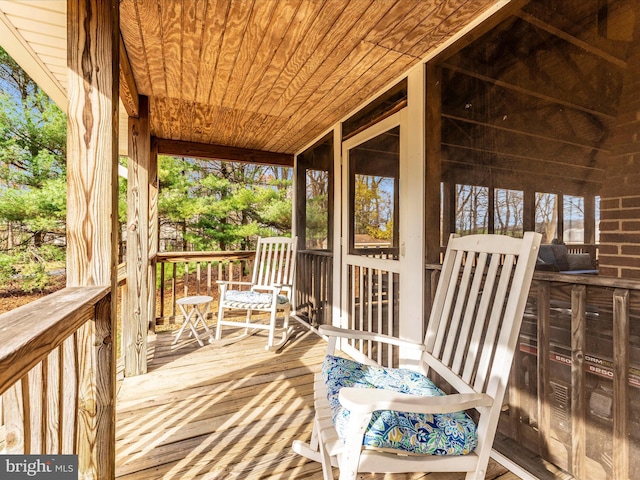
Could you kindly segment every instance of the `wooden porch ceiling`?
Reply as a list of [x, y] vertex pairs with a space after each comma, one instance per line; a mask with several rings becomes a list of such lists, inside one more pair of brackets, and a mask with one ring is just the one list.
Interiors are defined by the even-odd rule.
[[125, 0], [121, 2], [122, 34], [139, 92], [151, 98], [151, 133], [158, 137], [294, 154], [375, 93], [399, 78], [401, 74], [465, 25], [494, 2], [490, 1], [340, 0], [245, 0], [189, 2], [147, 2]]
[[[130, 64], [121, 60], [122, 81], [130, 65], [129, 88], [120, 94], [127, 105], [127, 91], [133, 88], [150, 99], [151, 135], [161, 138], [212, 144], [289, 154], [297, 152], [376, 93], [389, 86], [410, 68], [491, 9], [504, 3], [493, 0], [261, 0], [154, 1], [120, 0], [122, 43]], [[0, 1], [0, 20], [33, 59], [49, 87], [44, 89], [60, 103], [66, 92], [66, 1], [42, 2], [26, 0], [18, 2]]]

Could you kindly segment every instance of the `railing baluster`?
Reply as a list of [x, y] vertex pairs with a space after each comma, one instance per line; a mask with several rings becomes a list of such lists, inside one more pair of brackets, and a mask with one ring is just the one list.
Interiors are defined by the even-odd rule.
[[[374, 303], [373, 294], [373, 287], [372, 283], [373, 275], [373, 269], [368, 267], [367, 272], [367, 278], [366, 282], [367, 290], [367, 316], [366, 320], [367, 322], [366, 331], [371, 332], [372, 330], [372, 323], [373, 301]], [[369, 358], [373, 358], [372, 355], [372, 341], [368, 339], [367, 344], [367, 351], [366, 353]], [[378, 309], [380, 306], [380, 298], [378, 298], [376, 302]]]
[[[377, 329], [378, 333], [384, 333], [383, 318], [383, 310], [382, 305], [378, 305], [377, 314]], [[380, 300], [382, 297], [383, 277], [383, 273], [381, 269], [377, 269], [377, 296]], [[382, 364], [384, 361], [383, 348], [391, 348], [385, 344], [381, 343], [383, 342], [378, 342], [378, 349], [377, 362]]]
[[202, 282], [201, 275], [201, 262], [196, 262], [196, 295], [200, 295], [201, 289], [201, 280]]
[[172, 311], [171, 316], [174, 320], [176, 316], [176, 303], [177, 297], [176, 299], [177, 277], [177, 264], [174, 262], [172, 270], [172, 280], [171, 299]]
[[60, 381], [61, 375], [60, 348], [56, 348], [49, 355], [47, 360], [45, 389], [46, 393], [43, 397], [44, 407], [46, 412], [45, 435], [44, 441], [45, 445], [43, 453], [48, 454], [60, 454], [60, 412], [61, 394]]
[[571, 292], [571, 342], [572, 352], [571, 375], [571, 423], [572, 427], [571, 444], [571, 473], [581, 479], [585, 479], [586, 443], [586, 427], [585, 422], [586, 402], [584, 358], [586, 334], [586, 285], [574, 285]]
[[550, 319], [550, 283], [547, 281], [536, 281], [537, 289], [537, 313], [538, 317], [537, 340], [537, 347], [538, 351], [537, 360], [537, 391], [538, 437], [539, 454], [545, 458], [548, 454], [548, 445], [547, 439], [550, 434], [551, 428], [551, 406], [547, 400], [552, 393], [548, 375], [544, 372], [549, 372], [550, 366], [549, 358], [550, 352], [550, 336], [551, 332]]
[[625, 289], [616, 289], [613, 294], [613, 396], [614, 400], [613, 407], [613, 479], [630, 479], [629, 460], [629, 430], [628, 426], [629, 402], [629, 380], [628, 376], [629, 368], [629, 335], [630, 331], [629, 304], [629, 291]]
[[[29, 451], [34, 454], [44, 454], [44, 448], [43, 442], [44, 438], [43, 416], [47, 410], [43, 408], [43, 403], [46, 402], [43, 390], [43, 384], [45, 380], [45, 376], [43, 372], [46, 366], [46, 357], [42, 362], [34, 367], [28, 374], [28, 384], [27, 391], [28, 395], [24, 403], [28, 405], [29, 423]], [[25, 417], [27, 415], [25, 407]]]
[[184, 284], [184, 286], [183, 290], [184, 290], [183, 294], [185, 297], [189, 295], [188, 291], [189, 277], [189, 263], [188, 260], [185, 264]]
[[160, 301], [159, 318], [164, 318], [165, 300], [165, 269], [166, 263], [160, 263]]
[[63, 454], [74, 454], [77, 437], [76, 428], [77, 417], [76, 412], [77, 393], [78, 389], [76, 370], [77, 361], [76, 336], [75, 333], [66, 339], [61, 347], [62, 357], [62, 364], [63, 370], [61, 380], [62, 395], [61, 414], [61, 436], [62, 440], [61, 445]]

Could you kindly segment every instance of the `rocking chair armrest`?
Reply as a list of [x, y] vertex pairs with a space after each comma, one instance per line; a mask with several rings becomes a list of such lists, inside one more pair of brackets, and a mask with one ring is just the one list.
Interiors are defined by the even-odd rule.
[[407, 347], [423, 351], [425, 348], [423, 344], [407, 340], [403, 340], [389, 335], [341, 328], [328, 325], [321, 325], [319, 328], [319, 334], [331, 337], [337, 337], [360, 340], [369, 340], [384, 343], [401, 347]]
[[252, 282], [244, 281], [233, 281], [217, 280], [216, 282], [219, 286], [240, 285], [250, 286], [254, 284]]
[[255, 290], [279, 291], [290, 286], [289, 284], [285, 284], [275, 283], [276, 284], [268, 285], [254, 285], [253, 288]]
[[440, 396], [427, 396], [407, 394], [380, 389], [344, 387], [339, 391], [339, 398], [340, 404], [350, 411], [360, 414], [367, 414], [380, 410], [391, 410], [405, 412], [427, 414], [437, 414], [452, 413], [480, 407], [490, 407], [493, 403], [493, 399], [489, 395], [481, 393], [469, 393]]

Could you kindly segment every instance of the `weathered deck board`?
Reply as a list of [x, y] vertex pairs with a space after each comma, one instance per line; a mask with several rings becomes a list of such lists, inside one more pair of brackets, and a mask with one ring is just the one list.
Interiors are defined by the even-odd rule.
[[[295, 438], [309, 439], [313, 417], [312, 378], [324, 354], [325, 342], [312, 333], [301, 335], [276, 354], [264, 350], [266, 339], [260, 334], [224, 347], [207, 344], [203, 347], [184, 335], [185, 340], [171, 347], [173, 336], [167, 331], [156, 335], [150, 343], [148, 374], [125, 379], [118, 394], [116, 436], [116, 475], [119, 480], [168, 478], [173, 479], [301, 479], [320, 480], [322, 476], [320, 465], [295, 455], [290, 447]], [[457, 480], [465, 477], [455, 474], [363, 475], [361, 479], [406, 479]], [[519, 478], [492, 462], [488, 479], [512, 480]]]

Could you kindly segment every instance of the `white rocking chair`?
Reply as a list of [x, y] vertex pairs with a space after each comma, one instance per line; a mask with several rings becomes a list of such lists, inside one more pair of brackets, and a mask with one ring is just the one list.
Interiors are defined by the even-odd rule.
[[[451, 236], [440, 275], [424, 342], [417, 344], [384, 335], [322, 326], [319, 331], [329, 337], [328, 349], [322, 371], [315, 379], [315, 421], [310, 443], [294, 442], [293, 449], [299, 454], [322, 463], [324, 480], [333, 479], [331, 465], [340, 469], [340, 480], [354, 480], [359, 473], [466, 472], [466, 480], [484, 479], [499, 418], [508, 377], [532, 278], [541, 235], [530, 232], [520, 239], [497, 235]], [[420, 373], [405, 369], [385, 369], [363, 355], [362, 363], [334, 356], [337, 337], [368, 340], [421, 350]], [[454, 394], [445, 395], [425, 376], [433, 372], [449, 384]], [[477, 422], [473, 421], [467, 410], [477, 417]]]
[[[283, 237], [259, 238], [258, 241], [251, 282], [238, 281], [234, 282], [218, 281], [220, 295], [216, 336], [217, 341], [221, 339], [223, 326], [244, 327], [244, 333], [234, 337], [231, 341], [236, 341], [253, 334], [258, 330], [268, 330], [267, 350], [276, 350], [285, 344], [292, 331], [289, 326], [294, 279], [296, 254], [296, 239]], [[230, 309], [241, 310], [246, 310], [246, 321], [225, 320], [225, 311]], [[278, 310], [284, 312], [282, 335], [278, 342], [275, 342], [276, 318]], [[267, 324], [252, 320], [253, 311], [270, 312], [269, 320]], [[244, 289], [232, 289], [233, 285]]]

